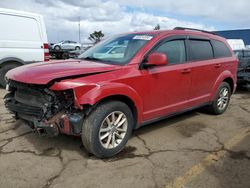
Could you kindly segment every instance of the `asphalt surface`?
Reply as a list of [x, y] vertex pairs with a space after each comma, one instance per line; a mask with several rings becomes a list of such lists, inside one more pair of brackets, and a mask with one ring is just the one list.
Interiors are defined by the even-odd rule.
[[[136, 130], [123, 151], [114, 158], [102, 160], [88, 154], [82, 146], [80, 138], [62, 135], [54, 138], [39, 137], [22, 123], [14, 120], [4, 107], [3, 100], [0, 99], [0, 188], [17, 187], [27, 188], [32, 187], [107, 187], [128, 187], [133, 188], [150, 187], [217, 188], [250, 188], [250, 92], [242, 91], [237, 93], [232, 97], [230, 107], [225, 114], [218, 116], [209, 115], [204, 110], [197, 110], [174, 117]], [[5, 91], [0, 89], [0, 98], [4, 97]]]

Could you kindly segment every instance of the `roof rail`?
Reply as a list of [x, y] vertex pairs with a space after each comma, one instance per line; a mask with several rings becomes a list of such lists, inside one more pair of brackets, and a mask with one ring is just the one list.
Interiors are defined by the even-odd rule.
[[175, 27], [174, 30], [186, 30], [197, 31], [211, 34], [216, 35], [218, 35], [214, 32], [212, 32], [204, 30], [191, 28], [183, 27]]

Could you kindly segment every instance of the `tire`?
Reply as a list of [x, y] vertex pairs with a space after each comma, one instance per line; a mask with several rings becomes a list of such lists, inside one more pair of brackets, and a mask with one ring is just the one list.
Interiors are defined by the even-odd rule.
[[217, 115], [223, 114], [226, 110], [229, 104], [231, 95], [231, 89], [230, 85], [226, 82], [222, 82], [222, 83], [218, 89], [217, 93], [216, 94], [215, 98], [212, 102], [212, 103], [209, 107], [209, 111], [214, 114]]
[[61, 58], [64, 59], [68, 59], [69, 57], [69, 53], [67, 52], [65, 52], [63, 53]]
[[74, 48], [76, 49], [74, 50], [80, 50], [80, 47], [78, 46]]
[[19, 66], [16, 64], [12, 64], [10, 63], [5, 65], [1, 68], [0, 69], [0, 85], [5, 88], [6, 87], [6, 83], [5, 76], [8, 71], [17, 67]]
[[[84, 146], [88, 152], [93, 154], [99, 158], [106, 158], [111, 157], [120, 152], [124, 147], [128, 140], [131, 135], [133, 129], [134, 123], [134, 118], [130, 109], [125, 103], [118, 101], [110, 101], [108, 102], [102, 103], [95, 108], [86, 118], [83, 124], [82, 129], [82, 141]], [[118, 118], [121, 114], [121, 117], [119, 121], [120, 123], [124, 122], [120, 127], [118, 123], [115, 127], [113, 119], [113, 112], [116, 119], [114, 120], [118, 120]], [[114, 131], [116, 130], [116, 126], [118, 130], [124, 130], [120, 133], [120, 137], [116, 136], [117, 135]], [[113, 135], [115, 135], [114, 137], [116, 140], [116, 142], [112, 142], [113, 140]], [[110, 121], [111, 126], [108, 126], [108, 118]], [[113, 124], [113, 128], [107, 128], [112, 127]], [[105, 132], [100, 132], [103, 131]]]
[[57, 45], [54, 47], [54, 49], [59, 51], [60, 49], [61, 51], [61, 47]]

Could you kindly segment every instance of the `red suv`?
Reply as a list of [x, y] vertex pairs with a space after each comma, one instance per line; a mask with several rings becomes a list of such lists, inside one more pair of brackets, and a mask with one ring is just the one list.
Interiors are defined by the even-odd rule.
[[7, 72], [7, 87], [8, 93], [5, 97], [5, 104], [8, 109], [15, 114], [16, 118], [26, 121], [29, 126], [41, 134], [56, 135], [60, 133], [72, 135], [81, 136], [83, 144], [88, 151], [101, 158], [113, 156], [123, 149], [131, 134], [132, 130], [152, 122], [199, 107], [206, 106], [215, 114], [221, 114], [227, 109], [231, 95], [235, 91], [236, 83], [237, 60], [225, 39], [206, 31], [183, 28], [176, 28], [173, 30], [163, 31], [136, 32], [115, 36], [101, 42], [80, 55], [78, 59], [72, 60], [26, 65]]

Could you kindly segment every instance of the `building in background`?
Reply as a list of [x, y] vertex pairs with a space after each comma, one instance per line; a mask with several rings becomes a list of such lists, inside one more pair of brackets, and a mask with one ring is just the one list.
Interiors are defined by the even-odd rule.
[[214, 32], [221, 36], [227, 39], [242, 39], [247, 47], [249, 47], [250, 45], [250, 29], [241, 29], [237, 30], [230, 30], [220, 31], [216, 31]]

